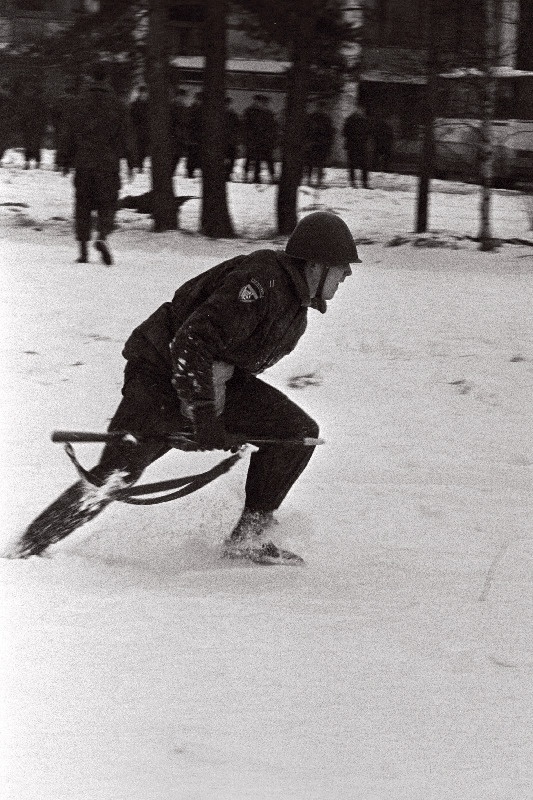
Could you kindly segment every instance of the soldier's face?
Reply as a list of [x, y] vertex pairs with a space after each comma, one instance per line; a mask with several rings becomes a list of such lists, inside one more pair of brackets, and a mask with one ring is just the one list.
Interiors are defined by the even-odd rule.
[[352, 271], [349, 264], [344, 264], [333, 266], [328, 268], [328, 270], [322, 291], [322, 299], [327, 300], [331, 300], [334, 296], [339, 286], [345, 279], [347, 277], [352, 275]]

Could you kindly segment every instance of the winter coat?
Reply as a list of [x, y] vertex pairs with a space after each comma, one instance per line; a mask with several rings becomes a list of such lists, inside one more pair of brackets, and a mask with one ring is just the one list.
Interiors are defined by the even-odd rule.
[[189, 145], [200, 145], [202, 141], [203, 119], [203, 113], [202, 104], [196, 101], [187, 109], [187, 122], [186, 127]]
[[67, 168], [75, 168], [76, 172], [96, 170], [103, 175], [108, 175], [113, 182], [119, 182], [120, 158], [127, 158], [129, 166], [133, 166], [135, 159], [126, 110], [111, 88], [102, 83], [91, 87], [76, 98], [73, 104], [60, 141], [58, 161]]
[[64, 92], [52, 103], [50, 111], [50, 117], [54, 132], [54, 143], [56, 150], [60, 145], [62, 136], [65, 130], [65, 126], [71, 115], [77, 98], [76, 94], [72, 92]]
[[16, 123], [15, 104], [12, 96], [10, 92], [0, 87], [0, 158], [3, 156], [4, 150], [17, 144], [16, 137]]
[[249, 106], [244, 112], [243, 119], [244, 137], [247, 148], [252, 149], [258, 149], [262, 151], [271, 151], [275, 148], [278, 136], [278, 126], [276, 118], [274, 114], [270, 109], [254, 106]]
[[148, 100], [137, 97], [130, 105], [130, 116], [133, 127], [137, 135], [146, 138], [149, 134], [149, 104]]
[[333, 143], [335, 132], [333, 124], [329, 115], [323, 112], [316, 111], [307, 116], [307, 122], [306, 139], [307, 149], [311, 152], [317, 151], [327, 155], [329, 152]]
[[140, 368], [153, 374], [155, 380], [168, 388], [172, 382], [182, 401], [196, 419], [201, 415], [214, 413], [215, 393], [213, 382], [213, 367], [216, 362], [222, 362], [246, 373], [259, 374], [293, 350], [306, 328], [307, 312], [311, 299], [305, 277], [292, 258], [281, 251], [262, 250], [225, 261], [187, 282], [177, 290], [172, 301], [165, 303], [134, 331], [126, 343], [123, 354], [129, 362], [130, 372], [136, 361]]
[[22, 147], [30, 150], [37, 151], [43, 146], [43, 140], [47, 129], [48, 111], [42, 92], [38, 89], [30, 89], [32, 90], [22, 92], [15, 98], [16, 112], [21, 139]]
[[353, 112], [345, 121], [343, 128], [343, 135], [345, 139], [345, 148], [349, 153], [354, 154], [365, 155], [368, 147], [368, 141], [370, 134], [370, 124], [366, 116], [357, 112]]
[[235, 147], [240, 144], [241, 138], [241, 132], [242, 124], [239, 115], [232, 109], [226, 109], [224, 116], [224, 135], [226, 144], [228, 148]]
[[170, 104], [170, 109], [169, 113], [170, 119], [170, 134], [171, 142], [174, 148], [181, 149], [186, 145], [188, 138], [188, 108], [180, 101], [175, 101]]

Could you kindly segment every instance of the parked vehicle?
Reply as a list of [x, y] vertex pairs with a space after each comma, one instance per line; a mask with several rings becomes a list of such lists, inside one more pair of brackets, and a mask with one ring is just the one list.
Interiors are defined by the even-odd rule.
[[[533, 73], [499, 68], [496, 75], [495, 112], [491, 126], [494, 151], [493, 172], [495, 186], [512, 187], [521, 183], [533, 183]], [[443, 114], [435, 120], [436, 158], [437, 176], [444, 177], [475, 179], [479, 174], [479, 157], [481, 141], [481, 121], [479, 113], [481, 101], [481, 75], [475, 74], [455, 76], [452, 72], [451, 76], [442, 76], [439, 98], [439, 107], [443, 109]]]
[[[479, 160], [483, 77], [479, 71], [455, 71], [440, 76], [436, 105], [439, 115], [434, 122], [436, 148], [435, 171], [436, 177], [470, 181], [479, 181]], [[533, 72], [497, 67], [495, 74], [496, 85], [494, 114], [491, 126], [494, 146], [493, 182], [496, 187], [509, 187], [533, 183]], [[419, 78], [396, 80], [380, 76], [379, 80], [363, 80], [360, 85], [360, 99], [370, 116], [384, 113], [393, 121], [395, 136], [394, 154], [390, 168], [395, 171], [417, 173], [421, 154], [425, 96], [425, 82]]]

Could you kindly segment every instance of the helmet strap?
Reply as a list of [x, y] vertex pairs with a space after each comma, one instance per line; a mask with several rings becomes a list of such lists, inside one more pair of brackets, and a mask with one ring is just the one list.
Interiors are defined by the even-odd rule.
[[327, 304], [322, 295], [326, 279], [330, 268], [326, 266], [322, 266], [322, 273], [316, 290], [315, 295], [311, 302], [311, 307], [316, 309], [320, 311], [320, 313], [325, 313], [327, 309]]
[[322, 301], [324, 300], [323, 295], [324, 286], [329, 272], [329, 266], [322, 266], [322, 272], [320, 280], [317, 287], [316, 294], [317, 299]]

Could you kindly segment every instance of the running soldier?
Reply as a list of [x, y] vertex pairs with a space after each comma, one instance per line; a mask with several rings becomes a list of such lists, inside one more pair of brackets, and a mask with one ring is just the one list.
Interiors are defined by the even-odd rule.
[[88, 474], [90, 481], [78, 481], [31, 523], [24, 534], [18, 555], [22, 557], [38, 554], [92, 518], [139, 478], [148, 465], [170, 450], [168, 437], [188, 430], [190, 446], [182, 449], [224, 450], [260, 437], [268, 439], [251, 455], [245, 487], [245, 507], [222, 552], [230, 558], [248, 558], [266, 563], [302, 563], [300, 558], [281, 549], [265, 536], [281, 503], [310, 460], [315, 447], [304, 444], [304, 437], [318, 437], [318, 424], [283, 393], [256, 376], [291, 352], [306, 329], [309, 307], [324, 313], [342, 281], [352, 274], [350, 264], [359, 262], [356, 246], [348, 227], [336, 214], [315, 211], [300, 220], [283, 251], [263, 249], [222, 262], [179, 287], [171, 301], [163, 304], [130, 335], [123, 351], [126, 362], [122, 400], [110, 424], [109, 431], [129, 431], [129, 436], [119, 436], [106, 445], [98, 465]]

